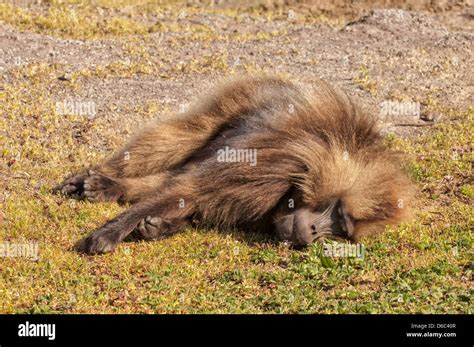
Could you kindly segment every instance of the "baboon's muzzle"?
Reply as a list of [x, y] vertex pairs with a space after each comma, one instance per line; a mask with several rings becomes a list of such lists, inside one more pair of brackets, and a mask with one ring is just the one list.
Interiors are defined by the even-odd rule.
[[275, 221], [275, 225], [277, 233], [280, 239], [288, 241], [294, 246], [305, 246], [316, 241], [328, 238], [335, 239], [351, 239], [353, 235], [353, 221], [346, 211], [340, 199], [333, 202], [323, 210], [313, 211], [308, 208], [301, 208], [290, 214], [284, 216]]

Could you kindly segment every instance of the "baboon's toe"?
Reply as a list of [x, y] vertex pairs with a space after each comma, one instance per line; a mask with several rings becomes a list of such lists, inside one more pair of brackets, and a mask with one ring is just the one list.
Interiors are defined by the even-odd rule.
[[71, 195], [79, 192], [80, 188], [76, 185], [72, 184], [67, 184], [62, 187], [61, 187], [60, 191], [64, 194], [67, 195]]
[[53, 191], [57, 193], [60, 193], [71, 196], [72, 195], [82, 196], [82, 195], [84, 191], [84, 180], [88, 177], [87, 173], [81, 173], [69, 178], [68, 178], [60, 185], [54, 188]]
[[132, 235], [133, 238], [144, 240], [151, 240], [160, 238], [160, 236], [166, 228], [166, 223], [159, 217], [146, 216], [146, 218], [142, 219], [135, 229], [133, 230]]
[[92, 170], [89, 169], [87, 178], [84, 180], [83, 189], [83, 194], [86, 199], [93, 202], [106, 201], [116, 201], [120, 200], [123, 195], [123, 187], [118, 181], [114, 179]]

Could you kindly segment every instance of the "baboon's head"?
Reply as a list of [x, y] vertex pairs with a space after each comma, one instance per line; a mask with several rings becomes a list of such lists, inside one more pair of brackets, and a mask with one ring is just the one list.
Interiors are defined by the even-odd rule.
[[374, 158], [370, 161], [366, 161], [360, 168], [348, 162], [350, 170], [332, 168], [328, 163], [325, 167], [327, 172], [334, 172], [325, 178], [320, 174], [308, 175], [297, 188], [291, 191], [280, 202], [273, 219], [277, 234], [281, 239], [290, 241], [294, 246], [304, 246], [316, 241], [326, 239], [344, 239], [357, 242], [363, 237], [385, 231], [385, 225], [394, 225], [398, 224], [409, 216], [413, 205], [413, 198], [415, 190], [408, 178], [400, 169], [399, 164], [392, 159]]
[[276, 231], [280, 239], [288, 241], [295, 246], [304, 246], [319, 240], [327, 238], [334, 239], [346, 239], [353, 240], [354, 234], [354, 223], [353, 219], [348, 213], [344, 205], [341, 200], [334, 200], [324, 208], [315, 210], [309, 207], [300, 208], [290, 213], [278, 215], [274, 221]]

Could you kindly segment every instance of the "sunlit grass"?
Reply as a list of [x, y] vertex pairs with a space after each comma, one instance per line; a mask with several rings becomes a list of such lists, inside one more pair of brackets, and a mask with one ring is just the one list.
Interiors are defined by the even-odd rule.
[[[60, 89], [56, 79], [68, 69], [60, 64], [28, 64], [11, 70], [9, 83], [2, 81], [0, 92], [0, 124], [5, 132], [1, 142], [1, 184], [0, 199], [3, 221], [0, 225], [0, 242], [39, 242], [39, 258], [37, 262], [22, 258], [0, 258], [0, 313], [106, 313], [111, 312], [132, 313], [175, 312], [198, 313], [446, 313], [473, 313], [472, 296], [472, 280], [474, 265], [472, 155], [473, 110], [451, 117], [439, 106], [444, 117], [439, 124], [426, 129], [421, 136], [406, 139], [391, 134], [386, 141], [395, 150], [403, 153], [406, 169], [419, 188], [417, 207], [413, 219], [370, 240], [364, 240], [365, 259], [327, 259], [318, 244], [301, 251], [293, 250], [262, 235], [196, 230], [189, 230], [172, 238], [158, 242], [123, 243], [113, 254], [96, 257], [82, 256], [71, 250], [72, 244], [126, 208], [113, 203], [92, 204], [52, 194], [51, 189], [69, 173], [100, 160], [127, 139], [101, 117], [91, 120], [84, 116], [58, 114], [55, 107]], [[151, 32], [162, 30], [188, 31], [204, 42], [216, 34], [204, 26], [161, 26], [138, 19], [141, 13], [156, 13], [175, 4], [153, 5], [141, 0], [124, 9], [129, 0], [99, 0], [96, 7], [87, 2], [54, 0], [46, 13], [37, 13], [12, 5], [0, 4], [0, 19], [22, 30], [63, 37], [86, 39], [123, 39], [128, 35], [147, 35]], [[85, 80], [90, 82], [144, 75], [172, 78], [178, 74], [192, 76], [219, 71], [224, 74], [235, 73], [226, 51], [190, 58], [183, 64], [164, 56], [154, 59], [133, 38], [121, 41], [130, 59], [72, 71], [70, 80], [61, 82], [61, 86], [74, 94]], [[147, 119], [162, 111], [151, 99], [146, 105], [137, 106], [133, 111], [135, 119]], [[360, 84], [370, 92], [374, 87], [369, 72], [361, 69]], [[249, 71], [260, 71], [262, 67], [250, 63], [244, 67]], [[242, 40], [267, 39], [272, 35], [259, 38], [243, 35]], [[72, 135], [78, 128], [82, 131], [81, 142]], [[91, 139], [94, 134], [100, 134], [101, 147]], [[250, 14], [268, 16], [269, 12], [252, 10]], [[104, 19], [98, 7], [113, 14]], [[186, 8], [187, 13], [192, 14], [193, 8]]]

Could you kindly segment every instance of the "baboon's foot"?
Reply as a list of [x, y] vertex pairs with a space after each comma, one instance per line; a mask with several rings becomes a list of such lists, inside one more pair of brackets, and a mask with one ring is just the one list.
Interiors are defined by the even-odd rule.
[[170, 225], [160, 217], [147, 216], [146, 218], [142, 219], [135, 229], [132, 232], [126, 240], [156, 240], [164, 237], [167, 232], [170, 228]]
[[127, 233], [126, 219], [120, 217], [110, 221], [94, 232], [86, 237], [80, 240], [74, 245], [74, 249], [79, 252], [91, 255], [110, 253], [115, 250], [116, 246], [120, 243], [123, 238], [125, 241], [140, 240], [154, 240], [162, 238], [168, 234], [170, 229], [169, 223], [163, 221], [161, 218], [148, 216], [140, 221], [140, 222], [130, 234]]
[[82, 197], [84, 192], [84, 181], [88, 176], [88, 172], [83, 172], [85, 173], [80, 173], [71, 177], [67, 178], [63, 183], [53, 189], [54, 192], [59, 192], [69, 196], [76, 195], [79, 197]]
[[83, 196], [88, 200], [92, 202], [114, 201], [118, 201], [122, 200], [125, 190], [122, 184], [115, 179], [112, 178], [95, 171], [89, 169], [87, 178], [85, 178], [83, 186]]
[[112, 220], [86, 237], [80, 240], [74, 245], [74, 249], [79, 252], [91, 255], [109, 253], [113, 251], [121, 240], [121, 236], [122, 232], [120, 222], [116, 220]]

